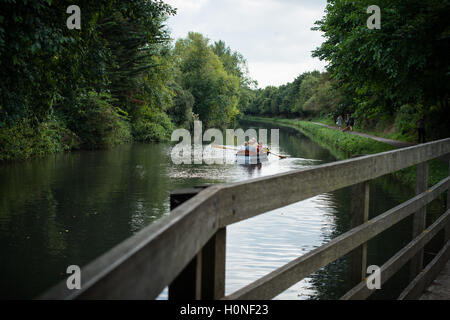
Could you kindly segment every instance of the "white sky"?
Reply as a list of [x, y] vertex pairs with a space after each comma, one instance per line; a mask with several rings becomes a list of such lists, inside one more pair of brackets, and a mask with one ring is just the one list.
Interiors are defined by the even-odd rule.
[[311, 31], [315, 21], [319, 20], [324, 14], [326, 0], [164, 0], [169, 4], [178, 9], [177, 15], [169, 19], [168, 24], [172, 37], [176, 39], [186, 37], [189, 30], [202, 33], [213, 41], [223, 40], [233, 50], [240, 52], [247, 59], [250, 75], [254, 79], [258, 81], [259, 87], [270, 85], [278, 86], [292, 81], [302, 72], [317, 70], [324, 71], [325, 63], [316, 58], [311, 58], [311, 52], [323, 42], [322, 34], [317, 31]]

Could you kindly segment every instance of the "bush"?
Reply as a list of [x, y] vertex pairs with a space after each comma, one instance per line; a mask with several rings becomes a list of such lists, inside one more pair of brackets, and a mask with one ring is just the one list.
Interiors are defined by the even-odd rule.
[[76, 111], [70, 118], [70, 126], [73, 130], [81, 139], [83, 148], [90, 149], [97, 149], [110, 147], [122, 143], [132, 141], [131, 130], [127, 114], [122, 110], [113, 106], [111, 96], [105, 93], [89, 92], [80, 96], [78, 100]]
[[419, 119], [419, 115], [416, 109], [409, 105], [402, 105], [397, 114], [395, 120], [395, 126], [398, 132], [404, 135], [414, 135], [417, 127], [417, 122]]
[[34, 157], [74, 149], [79, 147], [80, 141], [76, 134], [65, 127], [61, 121], [55, 118], [51, 118], [46, 121], [35, 125], [28, 119], [22, 119], [12, 126], [7, 128], [0, 129], [0, 161], [17, 160], [23, 160]]
[[158, 142], [165, 141], [169, 140], [171, 132], [173, 131], [174, 127], [169, 117], [164, 113], [160, 111], [155, 112], [151, 112], [148, 108], [144, 108], [144, 110], [140, 117], [136, 119], [133, 125], [133, 136], [136, 141], [148, 143], [149, 142]]

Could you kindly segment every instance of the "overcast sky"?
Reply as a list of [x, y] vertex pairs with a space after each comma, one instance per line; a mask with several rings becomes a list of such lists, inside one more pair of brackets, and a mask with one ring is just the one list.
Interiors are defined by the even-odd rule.
[[239, 51], [247, 59], [251, 78], [258, 80], [259, 87], [270, 85], [278, 86], [292, 81], [302, 72], [316, 70], [324, 71], [325, 63], [316, 58], [311, 58], [311, 51], [321, 44], [324, 40], [319, 32], [310, 30], [314, 23], [324, 15], [326, 0], [164, 0], [179, 10], [177, 15], [169, 19], [168, 24], [173, 38], [186, 37], [189, 31], [201, 32], [213, 41], [223, 40], [234, 50]]

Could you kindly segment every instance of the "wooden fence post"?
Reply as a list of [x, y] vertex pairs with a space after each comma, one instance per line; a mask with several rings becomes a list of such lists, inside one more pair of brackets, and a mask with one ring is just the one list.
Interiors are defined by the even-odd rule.
[[[417, 165], [416, 170], [416, 195], [420, 194], [424, 192], [428, 189], [429, 173], [429, 166], [428, 162], [424, 162]], [[426, 206], [417, 211], [413, 216], [412, 237], [415, 238], [425, 230], [426, 224]], [[413, 279], [422, 271], [423, 267], [423, 262], [424, 252], [423, 248], [411, 259], [410, 268], [410, 278]]]
[[[201, 297], [201, 278], [202, 256], [200, 251], [174, 280], [169, 286], [169, 300], [199, 300]], [[182, 189], [176, 190], [170, 194], [170, 207], [171, 211], [183, 203], [195, 196], [205, 188], [190, 188], [188, 189]]]
[[[367, 181], [353, 186], [351, 189], [350, 217], [350, 227], [354, 228], [368, 221], [369, 217], [369, 202], [370, 182]], [[365, 279], [367, 266], [367, 243], [362, 244], [362, 245], [350, 252], [350, 282], [353, 287]]]
[[201, 300], [218, 300], [225, 296], [225, 275], [226, 253], [226, 228], [221, 228], [216, 233], [208, 242], [202, 250], [202, 272], [201, 295]]
[[[176, 278], [169, 287], [169, 300], [216, 300], [222, 298], [225, 294], [225, 270], [226, 248], [226, 228], [221, 228], [215, 233], [202, 249]], [[194, 188], [177, 190], [171, 193], [170, 202], [172, 210], [179, 205], [193, 197], [209, 186], [199, 186]]]
[[[450, 221], [449, 221], [446, 226], [445, 229], [445, 238], [444, 236], [445, 241], [444, 246], [450, 239]], [[450, 208], [450, 187], [447, 191], [447, 210], [449, 210]], [[449, 167], [449, 174], [448, 174], [450, 177], [450, 154], [448, 155], [449, 157], [448, 161]]]

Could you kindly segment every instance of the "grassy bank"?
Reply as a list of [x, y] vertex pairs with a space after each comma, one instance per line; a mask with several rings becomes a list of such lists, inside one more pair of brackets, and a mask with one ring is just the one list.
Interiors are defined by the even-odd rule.
[[[293, 119], [283, 119], [248, 116], [244, 120], [263, 122], [296, 129], [330, 151], [339, 159], [344, 159], [362, 155], [378, 153], [396, 149], [393, 146], [367, 138], [353, 135], [324, 127], [305, 121], [301, 121]], [[448, 164], [439, 160], [431, 160], [430, 165], [429, 174], [430, 186], [435, 184], [441, 180], [448, 176]], [[408, 185], [415, 185], [416, 172], [415, 167], [410, 167], [392, 174], [402, 182]]]
[[360, 155], [377, 153], [395, 149], [395, 148], [387, 144], [363, 137], [352, 135], [336, 130], [334, 130], [305, 121], [300, 121], [293, 119], [281, 119], [257, 117], [247, 117], [244, 119], [277, 124], [296, 129], [317, 142], [321, 144], [334, 153], [340, 154], [339, 158], [349, 158]]
[[[375, 128], [370, 129], [366, 128], [357, 121], [356, 122], [353, 130], [363, 133], [383, 138], [401, 141], [404, 142], [417, 142], [417, 137], [413, 135], [411, 129], [402, 134], [402, 133], [398, 131], [395, 124], [384, 123], [382, 122]], [[320, 117], [316, 118], [312, 118], [312, 121], [322, 123], [327, 125], [336, 126], [336, 125], [332, 117]]]

